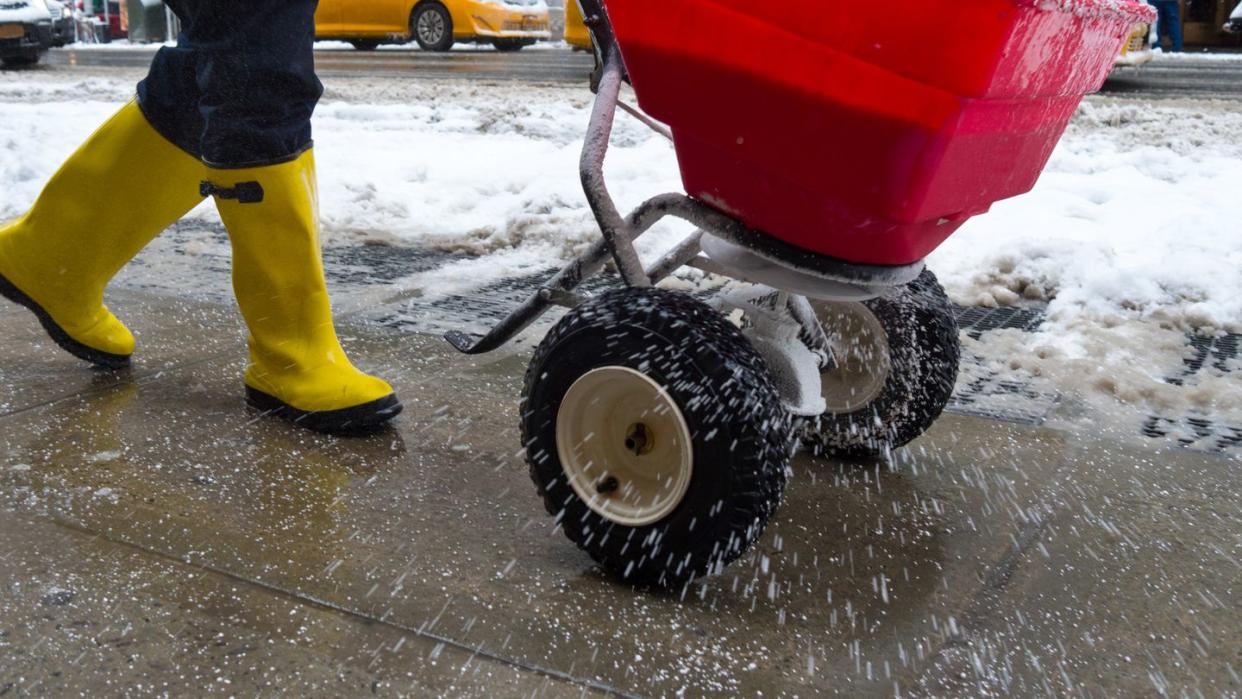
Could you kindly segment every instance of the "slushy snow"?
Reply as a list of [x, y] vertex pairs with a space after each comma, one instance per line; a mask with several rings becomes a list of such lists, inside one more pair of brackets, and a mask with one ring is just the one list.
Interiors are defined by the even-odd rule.
[[[1177, 405], [1211, 413], [1242, 411], [1242, 387], [1236, 373], [1183, 388], [1164, 381], [1179, 372], [1187, 333], [1242, 332], [1242, 113], [1231, 102], [1167, 101], [1151, 104], [1092, 97], [1083, 105], [1033, 193], [995, 205], [993, 211], [970, 222], [929, 260], [955, 301], [967, 305], [1048, 304], [1049, 321], [1036, 337], [990, 333], [970, 351], [1059, 383], [1062, 390], [1087, 390], [1110, 401]], [[325, 239], [334, 243], [369, 242], [416, 245], [471, 254], [461, 262], [421, 276], [417, 282], [442, 291], [458, 291], [504, 277], [559, 266], [599, 235], [580, 188], [577, 163], [592, 99], [585, 87], [383, 80], [333, 79], [314, 121]], [[28, 206], [61, 161], [132, 92], [132, 80], [0, 75], [0, 219], [18, 215]], [[625, 210], [658, 193], [681, 190], [676, 160], [669, 142], [622, 114], [606, 166], [613, 194]], [[641, 246], [649, 257], [687, 231], [681, 224], [665, 223], [648, 235]], [[204, 204], [192, 216], [216, 221], [213, 209]]]

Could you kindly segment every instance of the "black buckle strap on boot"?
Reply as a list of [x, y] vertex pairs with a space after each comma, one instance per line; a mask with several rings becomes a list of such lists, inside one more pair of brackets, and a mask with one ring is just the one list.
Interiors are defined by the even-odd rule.
[[255, 204], [263, 202], [265, 194], [261, 184], [256, 181], [238, 183], [231, 188], [222, 188], [209, 181], [201, 181], [200, 186], [200, 195], [204, 197], [212, 196], [228, 200], [236, 200], [241, 204]]

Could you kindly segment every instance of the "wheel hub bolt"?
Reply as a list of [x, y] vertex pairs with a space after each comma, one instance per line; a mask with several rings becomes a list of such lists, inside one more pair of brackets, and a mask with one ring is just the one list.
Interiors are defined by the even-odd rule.
[[602, 495], [607, 495], [616, 492], [619, 488], [620, 484], [617, 478], [611, 476], [607, 476], [599, 481], [596, 486], [597, 492]]
[[626, 449], [637, 456], [641, 456], [650, 452], [653, 447], [653, 441], [646, 425], [642, 423], [637, 423], [629, 428], [625, 442]]

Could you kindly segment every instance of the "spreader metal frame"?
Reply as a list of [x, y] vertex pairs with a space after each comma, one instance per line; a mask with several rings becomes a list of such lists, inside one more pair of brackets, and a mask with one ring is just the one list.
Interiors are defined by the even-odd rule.
[[[626, 75], [623, 60], [602, 0], [581, 0], [586, 23], [595, 38], [597, 66], [591, 84], [597, 94], [580, 161], [580, 174], [585, 194], [601, 230], [601, 239], [542, 286], [480, 340], [456, 330], [446, 334], [446, 339], [460, 352], [473, 355], [498, 350], [555, 305], [573, 309], [585, 300], [574, 292], [585, 281], [601, 272], [610, 259], [628, 287], [648, 287], [659, 283], [685, 265], [738, 280], [764, 283], [780, 291], [780, 282], [749, 277], [746, 273], [703, 254], [704, 236], [713, 236], [797, 278], [800, 290], [822, 281], [822, 290], [814, 296], [855, 301], [882, 295], [886, 290], [910, 283], [924, 271], [923, 262], [902, 266], [883, 266], [855, 264], [794, 248], [682, 193], [667, 193], [650, 198], [627, 216], [621, 214], [608, 189], [603, 168], [619, 106], [670, 140], [673, 136], [667, 128], [621, 101], [620, 94]], [[669, 216], [690, 222], [698, 229], [667, 252], [649, 268], [644, 265], [633, 243], [660, 220]], [[788, 310], [789, 317], [803, 327], [806, 345], [822, 357], [821, 369], [834, 366], [828, 339], [805, 295], [781, 291], [778, 299]]]

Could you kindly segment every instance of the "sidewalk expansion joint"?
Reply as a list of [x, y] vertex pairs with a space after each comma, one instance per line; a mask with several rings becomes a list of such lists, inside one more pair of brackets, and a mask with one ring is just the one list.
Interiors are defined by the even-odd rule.
[[54, 517], [51, 521], [62, 528], [166, 560], [189, 566], [236, 582], [254, 587], [273, 595], [293, 600], [300, 604], [340, 614], [365, 623], [380, 625], [416, 637], [440, 643], [484, 659], [579, 687], [626, 699], [641, 699], [641, 695], [632, 694], [592, 679], [576, 677], [568, 673], [515, 659], [487, 650], [482, 646], [473, 646], [452, 638], [383, 618], [373, 616], [332, 602], [282, 588], [258, 579], [242, 575], [87, 528], [80, 524]]
[[[102, 386], [95, 387], [72, 393], [65, 394], [36, 403], [0, 413], [1, 420], [31, 412], [55, 405], [69, 400], [87, 398], [103, 394], [127, 383], [141, 384], [155, 382], [163, 379], [161, 375], [186, 369], [220, 360], [228, 357], [224, 352], [203, 358], [162, 368], [139, 376], [133, 376], [133, 370], [129, 369], [111, 373], [117, 374], [117, 380]], [[131, 378], [127, 380], [120, 378], [127, 375]]]

